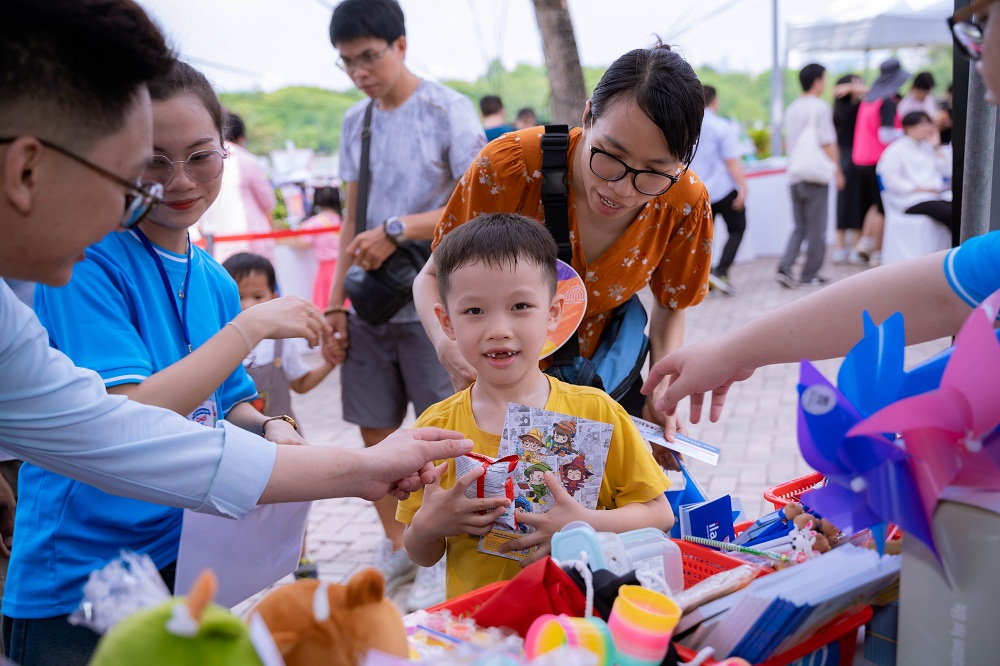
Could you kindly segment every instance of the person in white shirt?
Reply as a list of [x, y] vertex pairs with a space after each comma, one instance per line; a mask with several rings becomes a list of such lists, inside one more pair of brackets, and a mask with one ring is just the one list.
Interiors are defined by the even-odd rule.
[[[152, 114], [147, 84], [174, 61], [159, 30], [133, 0], [9, 0], [0, 23], [0, 239], [0, 276], [60, 285], [67, 283], [86, 248], [113, 231], [135, 226], [160, 199], [161, 188], [138, 181], [152, 154]], [[0, 450], [117, 495], [239, 518], [260, 503], [352, 496], [376, 499], [389, 494], [400, 498], [436, 478], [432, 461], [466, 453], [473, 445], [460, 434], [434, 429], [397, 432], [381, 444], [364, 450], [278, 445], [225, 422], [211, 429], [167, 411], [108, 394], [98, 374], [75, 367], [67, 357], [48, 345], [48, 336], [32, 312], [0, 281]], [[0, 538], [6, 547], [11, 543], [13, 498], [7, 483], [0, 483]], [[309, 326], [313, 344], [330, 331], [316, 311]], [[260, 339], [255, 331], [246, 331], [248, 340], [233, 327], [233, 344], [254, 344]]]
[[735, 125], [728, 120], [718, 115], [719, 102], [716, 89], [712, 86], [704, 85], [705, 113], [697, 151], [690, 165], [690, 170], [697, 174], [705, 186], [711, 200], [713, 218], [717, 221], [720, 215], [726, 223], [728, 239], [721, 253], [719, 261], [711, 271], [709, 281], [711, 287], [728, 295], [735, 295], [735, 290], [728, 277], [729, 270], [735, 259], [746, 228], [745, 203], [747, 188], [740, 159], [741, 155]]
[[886, 206], [894, 205], [906, 213], [928, 215], [950, 228], [952, 221], [952, 193], [950, 184], [952, 172], [952, 156], [949, 148], [940, 145], [939, 133], [930, 116], [921, 110], [905, 114], [902, 120], [904, 135], [888, 146], [878, 161], [877, 172], [883, 187], [883, 199]]
[[[788, 159], [788, 175], [793, 209], [794, 227], [777, 268], [776, 280], [788, 289], [800, 286], [819, 286], [828, 280], [818, 274], [825, 258], [825, 238], [830, 179], [836, 177], [838, 190], [844, 187], [844, 177], [839, 164], [839, 151], [830, 105], [820, 97], [826, 86], [826, 69], [821, 65], [814, 63], [805, 66], [798, 74], [803, 93], [786, 110], [784, 125]], [[806, 258], [798, 280], [792, 277], [791, 270], [804, 241], [807, 245]]]
[[924, 111], [932, 120], [936, 120], [941, 111], [933, 94], [933, 90], [936, 84], [934, 77], [930, 72], [924, 71], [916, 74], [910, 89], [897, 105], [897, 114], [901, 118], [910, 113], [917, 111]]

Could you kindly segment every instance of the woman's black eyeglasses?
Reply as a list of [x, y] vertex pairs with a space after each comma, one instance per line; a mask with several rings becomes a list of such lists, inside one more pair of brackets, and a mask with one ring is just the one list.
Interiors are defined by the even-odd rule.
[[590, 167], [595, 176], [609, 182], [614, 182], [620, 180], [631, 173], [633, 177], [633, 186], [639, 192], [648, 196], [658, 196], [664, 194], [679, 181], [680, 177], [652, 170], [638, 170], [631, 167], [618, 158], [601, 149], [591, 146]]
[[955, 12], [953, 16], [947, 20], [957, 49], [961, 55], [974, 62], [979, 61], [982, 57], [985, 30], [982, 23], [972, 17], [993, 3], [997, 0], [979, 0]]
[[[125, 207], [120, 224], [122, 228], [127, 229], [132, 228], [141, 221], [156, 204], [162, 202], [163, 186], [159, 183], [143, 183], [138, 180], [133, 183], [56, 144], [36, 137], [37, 141], [47, 148], [51, 149], [75, 161], [102, 176], [128, 189], [129, 193], [125, 195]], [[0, 143], [12, 143], [21, 137], [0, 137]]]

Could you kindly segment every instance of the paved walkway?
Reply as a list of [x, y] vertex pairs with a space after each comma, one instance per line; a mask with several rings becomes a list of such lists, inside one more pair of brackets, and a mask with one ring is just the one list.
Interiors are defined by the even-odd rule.
[[[748, 380], [732, 387], [720, 423], [688, 425], [691, 436], [723, 449], [718, 467], [692, 460], [688, 468], [712, 496], [728, 493], [740, 497], [749, 516], [755, 518], [771, 510], [763, 498], [764, 489], [811, 472], [798, 451], [795, 434], [795, 412], [798, 363], [761, 368]], [[337, 499], [313, 503], [306, 547], [318, 564], [321, 578], [340, 583], [368, 564], [383, 532], [372, 504], [358, 499]], [[720, 335], [743, 324], [758, 315], [813, 292], [812, 288], [789, 290], [774, 281], [775, 259], [763, 259], [736, 265], [730, 273], [738, 292], [733, 298], [713, 292], [699, 305], [688, 310], [686, 340], [688, 344]], [[361, 448], [362, 444], [357, 428], [341, 419], [339, 371], [333, 373], [309, 394], [293, 396], [293, 404], [308, 440], [315, 445]], [[907, 366], [942, 350], [951, 340], [940, 340], [913, 347], [907, 350]], [[836, 280], [860, 271], [856, 266], [829, 266], [825, 274]], [[839, 359], [816, 364], [828, 377], [835, 378]], [[394, 598], [400, 603], [405, 597], [407, 588], [399, 589]], [[246, 609], [250, 601], [236, 609]], [[681, 411], [686, 413], [686, 400]]]

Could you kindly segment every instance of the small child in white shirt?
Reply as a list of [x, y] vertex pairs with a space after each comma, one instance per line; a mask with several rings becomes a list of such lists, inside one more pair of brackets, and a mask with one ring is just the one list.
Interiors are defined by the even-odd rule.
[[[292, 408], [290, 391], [305, 393], [319, 384], [336, 367], [325, 359], [317, 367], [311, 368], [302, 357], [309, 349], [305, 339], [287, 339], [281, 340], [263, 339], [244, 360], [244, 366], [254, 382], [259, 397], [252, 404], [263, 414], [269, 416], [287, 415], [297, 420]], [[270, 261], [262, 256], [250, 253], [238, 253], [227, 258], [223, 265], [237, 283], [242, 308], [245, 310], [260, 303], [278, 298], [275, 271]], [[295, 573], [296, 578], [317, 578], [316, 564], [306, 556], [305, 539], [299, 565]]]

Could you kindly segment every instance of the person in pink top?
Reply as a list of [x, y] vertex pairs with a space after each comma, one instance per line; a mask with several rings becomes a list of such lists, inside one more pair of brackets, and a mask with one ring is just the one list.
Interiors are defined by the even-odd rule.
[[303, 222], [300, 228], [307, 230], [329, 228], [330, 233], [301, 236], [302, 245], [313, 247], [315, 257], [319, 264], [315, 278], [312, 300], [318, 309], [325, 309], [333, 280], [339, 252], [339, 233], [341, 225], [341, 202], [338, 188], [329, 186], [315, 188], [313, 207], [315, 214]]
[[221, 191], [215, 203], [202, 217], [199, 225], [202, 235], [215, 239], [212, 251], [213, 256], [220, 264], [235, 253], [248, 252], [261, 255], [273, 261], [274, 239], [247, 241], [221, 241], [220, 237], [253, 233], [267, 233], [272, 231], [272, 212], [276, 204], [274, 189], [257, 157], [245, 148], [247, 140], [245, 125], [239, 115], [229, 112], [227, 118], [227, 145], [229, 161], [224, 172]]

